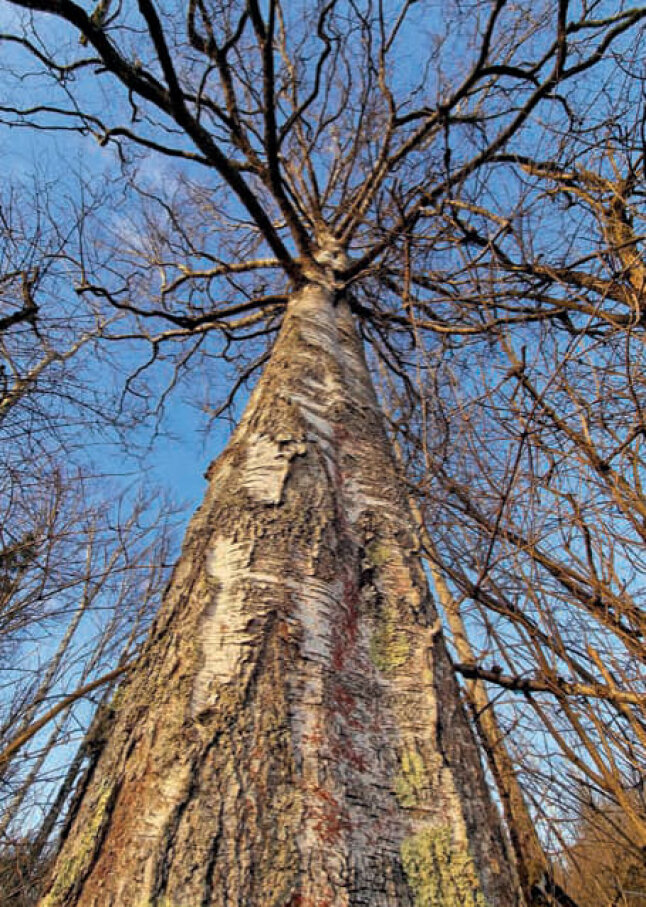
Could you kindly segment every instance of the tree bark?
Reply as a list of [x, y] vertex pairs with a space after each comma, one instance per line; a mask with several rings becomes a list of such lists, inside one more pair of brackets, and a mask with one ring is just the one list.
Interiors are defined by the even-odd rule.
[[139, 665], [117, 693], [96, 744], [100, 751], [80, 790], [50, 886], [40, 904], [133, 907], [364, 905], [518, 906], [518, 883], [508, 862], [496, 810], [490, 801], [474, 736], [465, 717], [423, 571], [413, 521], [397, 473], [349, 306], [324, 285], [310, 284], [293, 296], [269, 363], [227, 448], [209, 469], [210, 488], [188, 531], [183, 550]]

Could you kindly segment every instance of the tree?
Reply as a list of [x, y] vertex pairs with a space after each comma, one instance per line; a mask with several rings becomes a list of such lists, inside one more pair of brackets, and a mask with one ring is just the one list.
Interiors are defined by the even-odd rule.
[[80, 302], [70, 287], [73, 257], [79, 250], [72, 237], [80, 221], [87, 231], [93, 212], [88, 196], [78, 221], [59, 229], [49, 207], [46, 188], [32, 193], [16, 185], [4, 193], [1, 210], [2, 257], [0, 311], [0, 437], [4, 454], [0, 478], [0, 663], [2, 674], [0, 705], [0, 884], [4, 904], [32, 904], [51, 853], [51, 841], [91, 751], [82, 742], [96, 703], [106, 698], [120, 676], [131, 667], [165, 582], [172, 510], [161, 517], [150, 494], [122, 487], [116, 478], [97, 471], [79, 441], [79, 429], [88, 437], [106, 440], [126, 419], [117, 419], [106, 394], [94, 393], [89, 377], [101, 352], [95, 346], [118, 321], [114, 312]]
[[[496, 363], [481, 375], [476, 392], [457, 387], [442, 397], [440, 418], [461, 441], [443, 449], [426, 445], [425, 466], [435, 486], [427, 497], [427, 518], [448, 528], [435, 534], [434, 559], [449, 574], [454, 594], [467, 607], [482, 609], [488, 665], [463, 655], [458, 669], [467, 675], [515, 692], [517, 704], [503, 712], [503, 736], [520, 741], [526, 753], [515, 760], [525, 791], [576, 816], [580, 808], [578, 779], [604, 795], [621, 811], [635, 841], [644, 842], [643, 816], [632, 807], [631, 791], [643, 775], [644, 730], [643, 643], [640, 566], [643, 555], [642, 494], [642, 348], [639, 207], [634, 175], [642, 166], [641, 151], [629, 132], [583, 147], [570, 140], [567, 165], [515, 157], [525, 187], [523, 224], [508, 224], [494, 243], [484, 241], [496, 213], [466, 202], [454, 207], [452, 229], [468, 238], [462, 299], [480, 300], [489, 313], [488, 356]], [[548, 773], [539, 768], [542, 752], [522, 742], [536, 716], [551, 754]], [[534, 319], [536, 329], [513, 333], [508, 319]], [[510, 438], [506, 459], [489, 439]], [[560, 753], [570, 765], [566, 774], [554, 770]], [[487, 403], [479, 411], [472, 405], [477, 396]], [[443, 502], [433, 512], [432, 498]]]
[[[570, 888], [576, 893], [577, 901], [583, 907], [598, 905], [606, 907], [638, 907], [646, 895], [646, 872], [644, 868], [643, 850], [638, 846], [623, 826], [623, 811], [612, 804], [588, 795], [583, 802], [576, 839], [568, 850], [566, 870]], [[634, 810], [643, 813], [643, 799], [637, 791], [633, 791], [632, 798]]]
[[[631, 63], [644, 11], [624, 5], [457, 3], [429, 24], [427, 4], [404, 2], [398, 10], [333, 1], [302, 10], [286, 5], [188, 3], [185, 25], [147, 0], [90, 15], [70, 0], [22, 0], [25, 22], [3, 36], [19, 75], [30, 65], [44, 77], [35, 101], [4, 100], [5, 122], [89, 133], [118, 150], [144, 232], [121, 234], [110, 259], [84, 271], [78, 294], [107, 301], [152, 342], [151, 369], [178, 347], [177, 368], [209, 355], [227, 356], [239, 340], [238, 386], [269, 361], [232, 443], [212, 468], [209, 494], [191, 529], [170, 589], [139, 664], [111, 705], [106, 743], [83, 783], [45, 903], [128, 903], [165, 898], [204, 903], [306, 903], [308, 898], [337, 903], [514, 903], [519, 897], [435, 615], [425, 589], [416, 536], [350, 320], [351, 313], [383, 369], [390, 372], [412, 479], [428, 466], [428, 411], [444, 402], [433, 357], [453, 355], [458, 339], [497, 346], [521, 377], [505, 332], [539, 322], [551, 336], [566, 319], [560, 308], [518, 303], [511, 314], [491, 309], [489, 293], [462, 295], [480, 260], [463, 263], [464, 250], [496, 251], [496, 233], [483, 237], [457, 216], [461, 208], [487, 219], [478, 202], [494, 193], [508, 203], [504, 218], [490, 208], [495, 227], [505, 235], [526, 198], [516, 175], [540, 133], [546, 159], [560, 160], [559, 133], [585, 134], [581, 113], [602, 119], [617, 100], [610, 87], [621, 69], [634, 92]], [[443, 573], [459, 588], [461, 557], [471, 601], [501, 607], [488, 586], [501, 521], [486, 508], [474, 511], [469, 485], [479, 473], [454, 471], [445, 484], [468, 514], [493, 529], [473, 583], [467, 573], [481, 546], [444, 558], [452, 539], [430, 532]], [[181, 162], [182, 176], [168, 181], [142, 178], [136, 151]], [[506, 427], [483, 451], [502, 464], [518, 438]], [[528, 645], [548, 637], [535, 620], [519, 618], [513, 626], [533, 630]], [[591, 113], [590, 75], [603, 80]], [[268, 361], [266, 345], [282, 320], [281, 334]], [[450, 443], [446, 462], [459, 460], [463, 447]], [[505, 411], [516, 417], [513, 393]]]

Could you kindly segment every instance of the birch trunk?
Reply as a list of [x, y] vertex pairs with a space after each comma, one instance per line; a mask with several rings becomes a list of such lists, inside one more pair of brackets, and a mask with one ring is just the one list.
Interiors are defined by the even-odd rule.
[[203, 504], [194, 517], [161, 610], [136, 671], [116, 695], [96, 744], [98, 754], [79, 794], [50, 887], [40, 904], [133, 907], [378, 905], [505, 906], [519, 904], [518, 886], [506, 858], [497, 813], [490, 802], [474, 737], [465, 718], [423, 572], [410, 511], [398, 479], [362, 351], [347, 304], [323, 286], [312, 283], [293, 297], [269, 364], [228, 447], [209, 469], [210, 485]]

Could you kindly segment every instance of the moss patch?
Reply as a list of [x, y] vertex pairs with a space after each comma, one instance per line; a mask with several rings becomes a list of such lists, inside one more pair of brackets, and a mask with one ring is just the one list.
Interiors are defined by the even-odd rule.
[[395, 780], [395, 792], [399, 803], [402, 807], [411, 808], [419, 805], [423, 797], [423, 792], [428, 786], [428, 778], [422, 755], [415, 749], [408, 749], [403, 752], [401, 762], [401, 769]]
[[378, 625], [370, 641], [370, 655], [373, 662], [379, 669], [385, 672], [394, 670], [405, 664], [410, 654], [410, 645], [407, 634], [401, 627], [401, 620], [398, 610], [392, 602], [386, 602], [382, 607], [377, 617]]
[[384, 566], [390, 559], [391, 555], [391, 551], [388, 545], [383, 542], [375, 540], [368, 545], [366, 549], [366, 554], [369, 564], [374, 567]]
[[414, 894], [415, 907], [488, 907], [481, 891], [473, 860], [464, 844], [453, 843], [449, 825], [426, 829], [405, 839], [401, 848], [402, 860], [408, 883]]
[[95, 852], [96, 842], [111, 804], [114, 786], [108, 782], [104, 782], [100, 790], [93, 814], [86, 826], [76, 839], [73, 852], [68, 858], [59, 858], [56, 867], [56, 874], [50, 891], [41, 903], [41, 907], [54, 907], [62, 903], [71, 890], [75, 887], [89, 869]]
[[109, 704], [109, 707], [112, 712], [118, 712], [123, 706], [126, 699], [126, 694], [128, 687], [124, 681], [116, 690]]

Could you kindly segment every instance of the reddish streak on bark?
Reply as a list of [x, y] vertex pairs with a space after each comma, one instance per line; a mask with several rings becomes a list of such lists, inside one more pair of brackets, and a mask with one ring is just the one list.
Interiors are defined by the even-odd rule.
[[332, 907], [332, 902], [328, 900], [315, 899], [303, 896], [297, 892], [286, 905], [286, 907]]
[[332, 693], [332, 696], [336, 704], [338, 704], [347, 722], [352, 723], [350, 720], [350, 712], [354, 709], [356, 702], [355, 696], [346, 688], [342, 684], [337, 682], [334, 686]]
[[367, 768], [365, 758], [352, 747], [350, 743], [346, 741], [343, 745], [339, 744], [331, 748], [333, 757], [338, 761], [347, 763], [360, 772], [365, 772]]
[[314, 792], [316, 796], [321, 802], [317, 808], [318, 819], [313, 826], [319, 833], [323, 841], [334, 845], [340, 839], [343, 832], [351, 829], [351, 822], [343, 815], [343, 811], [335, 797], [322, 788]]
[[333, 641], [332, 662], [334, 670], [339, 671], [344, 667], [347, 654], [356, 644], [358, 629], [358, 611], [359, 593], [353, 577], [344, 579], [343, 603], [347, 606], [342, 611], [343, 620], [336, 626]]
[[332, 655], [332, 665], [335, 671], [341, 670], [345, 661], [346, 648], [342, 640], [338, 634], [334, 641], [334, 645]]

